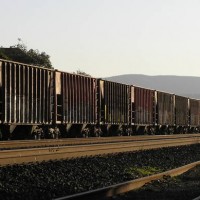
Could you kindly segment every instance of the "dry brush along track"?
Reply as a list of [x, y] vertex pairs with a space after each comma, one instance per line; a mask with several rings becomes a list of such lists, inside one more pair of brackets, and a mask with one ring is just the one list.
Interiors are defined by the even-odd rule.
[[187, 137], [183, 134], [183, 138], [179, 135], [178, 137], [168, 138], [170, 137], [163, 136], [158, 139], [152, 139], [140, 140], [135, 140], [123, 142], [119, 141], [115, 141], [97, 144], [84, 145], [72, 146], [59, 146], [55, 147], [37, 148], [29, 149], [7, 150], [1, 151], [0, 156], [0, 165], [15, 164], [34, 162], [38, 162], [58, 159], [75, 158], [86, 156], [93, 156], [97, 155], [124, 152], [135, 151], [139, 150], [152, 149], [164, 147], [168, 147], [186, 145], [198, 143], [200, 142], [200, 136], [198, 135], [193, 136], [191, 135]]

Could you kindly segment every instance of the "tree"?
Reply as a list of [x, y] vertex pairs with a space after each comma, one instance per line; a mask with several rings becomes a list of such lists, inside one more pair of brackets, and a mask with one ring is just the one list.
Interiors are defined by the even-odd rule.
[[8, 60], [11, 60], [28, 64], [36, 65], [42, 67], [52, 68], [52, 65], [50, 60], [50, 56], [44, 52], [41, 52], [40, 54], [39, 50], [35, 49], [37, 50], [31, 49], [27, 50], [27, 46], [24, 44], [20, 38], [18, 38], [18, 44], [14, 45], [15, 46], [10, 46], [10, 48], [0, 48], [0, 58]]
[[90, 77], [92, 76], [82, 71], [78, 70], [77, 69], [76, 74], [87, 76]]
[[9, 60], [9, 57], [7, 56], [6, 55], [2, 49], [4, 47], [1, 47], [0, 50], [0, 58], [3, 59]]

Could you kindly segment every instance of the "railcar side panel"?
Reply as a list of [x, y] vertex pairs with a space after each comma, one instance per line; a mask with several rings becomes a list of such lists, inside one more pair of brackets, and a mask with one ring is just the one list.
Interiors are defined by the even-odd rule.
[[154, 124], [154, 120], [155, 96], [155, 92], [152, 90], [138, 87], [132, 86], [131, 92], [135, 94], [130, 95], [133, 97], [131, 99], [133, 114], [132, 116], [133, 118], [132, 122], [134, 122], [134, 124], [143, 125], [152, 125]]
[[[140, 132], [141, 126], [144, 131], [149, 130], [153, 132], [158, 131], [169, 133], [198, 130], [199, 132], [200, 116], [200, 100], [192, 99], [168, 93], [114, 82], [85, 76], [58, 71], [10, 61], [0, 59], [0, 119], [1, 129], [6, 133], [7, 129], [11, 132], [19, 125], [52, 125], [54, 126], [59, 125], [59, 128], [66, 128], [67, 132], [71, 127], [83, 131], [92, 130], [94, 134], [100, 135], [101, 130], [110, 133], [116, 131], [120, 132], [127, 133], [134, 130]], [[28, 126], [32, 130], [34, 126]]]
[[130, 91], [130, 86], [123, 84], [113, 82], [104, 80], [98, 80], [98, 84], [99, 92], [98, 90], [99, 100], [99, 107], [100, 109], [98, 113], [99, 113], [100, 124], [110, 124], [117, 125], [121, 124], [126, 125], [129, 123], [129, 103], [130, 97], [129, 99]]
[[5, 106], [3, 102], [4, 102], [4, 95], [2, 81], [2, 66], [3, 64], [0, 60], [0, 123], [2, 123], [4, 119], [3, 115], [4, 113], [4, 108]]
[[52, 92], [49, 90], [52, 90], [51, 83], [53, 76], [53, 71], [43, 68], [34, 67], [29, 65], [7, 61], [0, 61], [1, 77], [1, 111], [1, 122], [5, 124], [20, 124], [24, 125], [35, 124], [48, 124], [52, 123], [52, 112], [53, 112], [50, 108], [50, 104], [54, 104], [51, 100], [51, 96]]
[[190, 126], [199, 126], [200, 120], [200, 101], [195, 99], [191, 99], [189, 100], [190, 104], [189, 102], [190, 106]]
[[175, 95], [175, 122], [176, 126], [188, 126], [189, 124], [189, 101], [187, 97], [183, 97], [181, 96]]
[[157, 121], [158, 125], [174, 126], [175, 122], [175, 113], [174, 111], [175, 107], [174, 94], [167, 93], [158, 91], [156, 91], [157, 93]]
[[84, 76], [62, 72], [57, 71], [55, 72], [56, 88], [56, 120], [55, 118], [56, 123], [69, 124], [95, 124], [96, 122], [96, 79], [91, 77]]

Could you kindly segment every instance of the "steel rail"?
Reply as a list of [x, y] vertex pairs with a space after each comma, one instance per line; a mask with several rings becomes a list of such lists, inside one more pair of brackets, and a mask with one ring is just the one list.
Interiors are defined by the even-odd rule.
[[33, 140], [27, 140], [7, 141], [1, 141], [0, 144], [0, 149], [24, 148], [39, 147], [53, 146], [60, 145], [58, 146], [71, 145], [92, 144], [96, 144], [101, 143], [121, 141], [121, 142], [132, 141], [137, 141], [150, 139], [149, 140], [161, 139], [165, 138], [166, 139], [170, 139], [179, 137], [181, 138], [200, 137], [200, 134], [177, 134], [175, 135], [156, 135], [146, 136], [141, 135], [139, 136], [135, 136], [109, 137], [105, 137], [85, 138], [73, 138], [61, 139]]
[[[199, 165], [200, 165], [200, 161], [198, 161], [184, 166], [167, 171], [157, 174], [141, 178], [133, 180], [118, 184], [107, 187], [89, 191], [72, 195], [58, 198], [54, 199], [56, 200], [60, 200], [77, 199], [75, 200], [82, 199], [100, 199], [114, 196], [137, 189], [152, 181], [160, 179], [163, 179], [163, 177], [168, 176], [172, 177], [180, 175], [193, 168]], [[195, 199], [195, 200], [199, 199], [199, 197]]]
[[53, 160], [57, 159], [76, 158], [86, 156], [91, 156], [105, 154], [109, 154], [123, 152], [143, 150], [148, 149], [177, 146], [194, 144], [200, 142], [200, 138], [195, 138], [184, 138], [180, 140], [180, 138], [163, 140], [155, 140], [127, 142], [122, 142], [99, 144], [90, 145], [68, 146], [45, 148], [32, 149], [12, 150], [1, 151], [0, 156], [0, 165], [16, 164], [32, 162]]
[[192, 200], [200, 200], [200, 196], [197, 197]]

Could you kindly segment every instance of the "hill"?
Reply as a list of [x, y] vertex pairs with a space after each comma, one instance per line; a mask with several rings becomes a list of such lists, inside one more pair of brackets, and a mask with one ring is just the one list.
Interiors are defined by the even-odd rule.
[[160, 76], [162, 75], [156, 76], [152, 76], [133, 74], [125, 74], [127, 75], [122, 75], [104, 78], [107, 80], [126, 84], [139, 86], [147, 88], [154, 89], [167, 92], [189, 97], [191, 98], [195, 98], [200, 99], [200, 77], [182, 76]]

